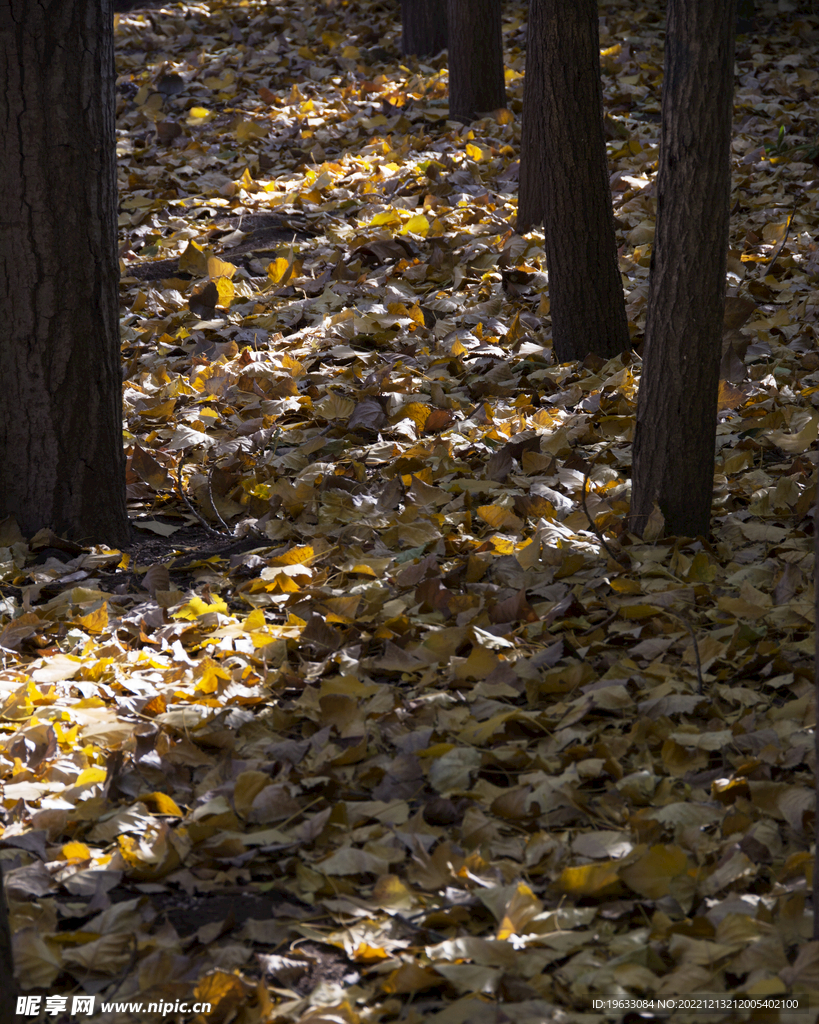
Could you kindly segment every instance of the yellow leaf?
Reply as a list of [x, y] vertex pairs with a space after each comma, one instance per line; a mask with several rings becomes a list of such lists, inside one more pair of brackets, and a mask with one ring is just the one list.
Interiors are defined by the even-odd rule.
[[617, 870], [618, 862], [614, 860], [609, 860], [563, 869], [556, 883], [556, 887], [565, 894], [576, 897], [599, 897], [615, 895], [623, 889]]
[[186, 248], [180, 255], [179, 260], [179, 271], [201, 276], [207, 273], [208, 267], [208, 255], [200, 245], [193, 241], [188, 241]]
[[518, 517], [510, 510], [498, 505], [484, 505], [477, 508], [477, 515], [493, 529], [506, 529], [516, 531], [522, 531], [524, 525], [522, 520]]
[[424, 215], [420, 214], [412, 217], [403, 225], [402, 234], [413, 233], [426, 237], [430, 228], [430, 223]]
[[108, 629], [108, 606], [107, 602], [103, 602], [97, 609], [75, 619], [75, 624], [91, 635], [97, 635]]
[[224, 308], [228, 308], [233, 300], [235, 292], [233, 284], [231, 280], [225, 277], [218, 277], [215, 282], [218, 294], [217, 304]]
[[412, 419], [419, 431], [422, 430], [429, 416], [431, 411], [430, 407], [424, 404], [416, 402], [411, 402], [401, 408], [393, 421], [397, 423], [404, 419], [408, 418]]
[[349, 572], [361, 574], [375, 577], [378, 575], [371, 566], [363, 563], [354, 563], [346, 570]]
[[94, 766], [85, 769], [80, 773], [76, 780], [75, 785], [79, 786], [101, 782], [106, 779], [107, 773], [104, 768]]
[[303, 364], [286, 353], [281, 356], [281, 364], [284, 369], [290, 370], [291, 374], [295, 377], [301, 376], [305, 371]]
[[180, 817], [183, 817], [183, 812], [172, 798], [166, 794], [155, 790], [154, 792], [141, 794], [139, 799], [151, 809], [157, 813]]
[[263, 630], [266, 626], [266, 621], [264, 611], [260, 608], [255, 609], [247, 616], [242, 625], [243, 630], [247, 633]]
[[313, 545], [300, 545], [294, 547], [270, 560], [268, 564], [271, 566], [276, 566], [299, 565], [311, 562], [315, 556], [315, 551]]
[[195, 998], [200, 1001], [209, 1003], [212, 1013], [216, 1014], [218, 1007], [218, 1020], [230, 1020], [238, 1016], [240, 1009], [248, 1004], [250, 993], [249, 986], [245, 986], [239, 977], [222, 971], [218, 971], [207, 975], [197, 983], [194, 993]]
[[230, 673], [211, 658], [206, 657], [197, 664], [195, 672], [197, 678], [196, 691], [203, 693], [213, 693], [218, 689], [219, 681], [230, 681], [232, 677]]
[[176, 399], [171, 399], [152, 407], [138, 411], [138, 415], [147, 419], [166, 420], [172, 415], [176, 404]]
[[213, 112], [201, 106], [196, 106], [189, 109], [186, 121], [190, 125], [202, 124], [210, 120], [215, 116]]
[[395, 210], [391, 208], [387, 210], [375, 215], [370, 222], [371, 226], [399, 225], [401, 222], [400, 214]]
[[70, 841], [62, 845], [62, 855], [65, 859], [70, 861], [75, 860], [80, 861], [90, 859], [92, 855], [88, 847], [85, 843], [78, 841]]
[[467, 143], [466, 149], [466, 153], [469, 158], [477, 162], [481, 162], [491, 158], [491, 151], [483, 148], [473, 143]]
[[414, 322], [423, 327], [425, 323], [423, 312], [418, 304], [414, 304], [408, 308], [407, 313]]
[[236, 266], [230, 262], [224, 261], [216, 256], [210, 256], [207, 260], [207, 269], [208, 275], [211, 279], [224, 278], [231, 279], [236, 271]]
[[360, 961], [368, 961], [383, 960], [391, 958], [392, 954], [381, 948], [374, 947], [363, 941], [357, 945], [352, 954], [353, 959]]
[[227, 603], [218, 595], [212, 595], [212, 603], [207, 603], [198, 595], [194, 597], [173, 614], [174, 618], [192, 621], [207, 613], [219, 612], [223, 613], [227, 612]]
[[274, 285], [284, 285], [292, 272], [292, 261], [284, 257], [278, 257], [269, 263], [267, 270], [269, 281]]

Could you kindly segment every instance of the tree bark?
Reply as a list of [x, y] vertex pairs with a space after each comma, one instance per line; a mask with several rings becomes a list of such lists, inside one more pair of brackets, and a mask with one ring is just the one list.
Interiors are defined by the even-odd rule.
[[125, 544], [129, 536], [125, 499], [118, 316], [118, 280], [114, 104], [113, 16], [111, 0], [78, 0], [56, 4], [47, 0], [8, 0], [0, 6], [0, 174], [5, 190], [0, 241], [0, 305], [4, 312], [0, 349], [2, 400], [0, 411], [0, 515], [13, 515], [26, 535], [46, 526], [80, 540]]
[[402, 32], [402, 54], [407, 55], [426, 56], [435, 55], [447, 47], [447, 19], [445, 3], [440, 0], [401, 0]]
[[524, 93], [517, 231], [523, 232], [542, 220], [549, 280], [553, 344], [558, 361], [582, 360], [590, 353], [609, 358], [629, 348], [629, 336], [617, 252], [603, 123], [596, 0], [530, 0]]
[[446, 0], [449, 47], [448, 61], [449, 78], [450, 118], [470, 121], [479, 114], [505, 107], [507, 103], [504, 77], [501, 0]]
[[750, 32], [753, 28], [755, 12], [755, 0], [738, 0], [737, 7], [737, 13], [736, 30], [737, 34]]
[[730, 146], [733, 95], [735, 0], [707, 4], [669, 0], [668, 7], [655, 240], [650, 278], [644, 354], [633, 454], [632, 529], [641, 534], [656, 502], [665, 519], [666, 529], [671, 535], [708, 535], [713, 487], [718, 382], [723, 322], [730, 197]]

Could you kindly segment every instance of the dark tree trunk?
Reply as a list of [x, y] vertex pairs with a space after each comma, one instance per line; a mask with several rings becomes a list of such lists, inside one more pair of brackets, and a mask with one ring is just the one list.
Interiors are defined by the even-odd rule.
[[402, 34], [402, 54], [407, 55], [428, 56], [436, 54], [447, 47], [447, 20], [445, 0], [401, 0]]
[[712, 497], [719, 367], [721, 354], [729, 216], [735, 8], [734, 0], [717, 3], [692, 3], [687, 0], [668, 0], [659, 169], [657, 180], [657, 222], [648, 298], [645, 347], [633, 455], [632, 529], [641, 534], [656, 502], [671, 535], [708, 535]]
[[752, 31], [753, 27], [755, 12], [755, 0], [738, 0], [737, 7], [737, 12], [736, 33], [746, 33]]
[[12, 1021], [15, 1017], [17, 989], [14, 973], [12, 949], [7, 906], [3, 883], [0, 877], [0, 1020]]
[[114, 107], [113, 22], [112, 0], [77, 0], [57, 4], [43, 0], [8, 0], [0, 6], [0, 64], [3, 86], [0, 92], [0, 180], [5, 190], [0, 238], [0, 307], [3, 311], [0, 357], [2, 404], [0, 411], [0, 515], [13, 515], [26, 535], [46, 526], [80, 540], [125, 544], [129, 536], [125, 502], [118, 319], [118, 281]]
[[449, 51], [448, 55], [450, 112], [451, 118], [470, 120], [479, 114], [505, 107], [506, 102], [503, 55], [501, 0], [446, 0], [447, 8]]
[[521, 149], [518, 232], [543, 221], [554, 349], [559, 362], [585, 358], [590, 353], [610, 358], [630, 346], [617, 253], [603, 124], [596, 0], [530, 0]]

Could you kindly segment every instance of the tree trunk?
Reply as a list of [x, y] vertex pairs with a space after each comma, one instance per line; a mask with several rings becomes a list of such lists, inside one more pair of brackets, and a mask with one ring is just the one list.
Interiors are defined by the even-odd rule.
[[521, 149], [518, 228], [519, 233], [543, 221], [554, 349], [559, 362], [585, 358], [590, 353], [610, 358], [629, 347], [629, 335], [618, 263], [602, 114], [602, 88], [600, 76], [597, 10], [596, 0], [530, 0]]
[[16, 1006], [17, 987], [14, 975], [13, 957], [7, 905], [2, 878], [0, 878], [0, 1020], [12, 1021], [17, 1013]]
[[753, 28], [755, 12], [755, 0], [738, 0], [736, 30], [737, 34], [751, 32]]
[[0, 235], [0, 307], [4, 312], [0, 347], [0, 374], [3, 401], [0, 410], [0, 515], [13, 515], [26, 535], [46, 526], [80, 540], [125, 544], [129, 537], [125, 500], [118, 317], [118, 280], [114, 106], [113, 19], [111, 0], [78, 0], [57, 4], [43, 0], [8, 0], [0, 6], [0, 67], [4, 68], [0, 104], [0, 178], [4, 187], [4, 229]]
[[671, 535], [708, 535], [712, 498], [719, 368], [721, 353], [729, 221], [735, 0], [707, 4], [668, 0], [659, 169], [657, 180], [657, 219], [648, 298], [645, 346], [633, 454], [632, 529], [641, 534], [656, 502]]
[[435, 55], [447, 47], [447, 21], [445, 3], [441, 0], [401, 0], [402, 34], [402, 53], [406, 55], [427, 56]]
[[448, 61], [449, 79], [450, 117], [469, 121], [479, 114], [505, 107], [507, 102], [505, 89], [501, 9], [501, 0], [446, 0], [449, 47]]

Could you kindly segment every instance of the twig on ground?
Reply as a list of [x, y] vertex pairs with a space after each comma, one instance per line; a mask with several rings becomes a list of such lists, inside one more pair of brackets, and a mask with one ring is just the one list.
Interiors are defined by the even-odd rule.
[[232, 531], [221, 515], [215, 503], [213, 495], [212, 482], [213, 474], [217, 463], [213, 463], [209, 469], [207, 479], [207, 488], [208, 498], [213, 511], [220, 523], [228, 533], [228, 535], [232, 535]]
[[[597, 459], [597, 454], [591, 460], [584, 475], [581, 497], [582, 507], [588, 521], [591, 529], [595, 534], [603, 548], [612, 559], [624, 567], [628, 566], [626, 560], [621, 556], [615, 553], [603, 536], [593, 519], [589, 511], [586, 500], [587, 487], [591, 471]], [[603, 451], [604, 452], [609, 450], [612, 445], [608, 445]]]
[[694, 651], [698, 683], [697, 691], [698, 695], [702, 695], [704, 683], [703, 679], [701, 661], [698, 643], [695, 631], [691, 625], [683, 615], [673, 609], [668, 608], [667, 610], [682, 622], [691, 637]]
[[229, 532], [226, 534], [221, 531], [214, 529], [203, 517], [190, 501], [184, 489], [181, 476], [183, 467], [186, 459], [182, 456], [177, 467], [176, 478], [177, 492], [182, 499], [189, 510], [209, 534], [224, 538], [233, 536]]
[[769, 261], [763, 265], [764, 271], [763, 278], [772, 272], [773, 267], [777, 259], [783, 250], [787, 242], [790, 229], [795, 213], [795, 208], [791, 211], [786, 224], [784, 237], [775, 250]]

